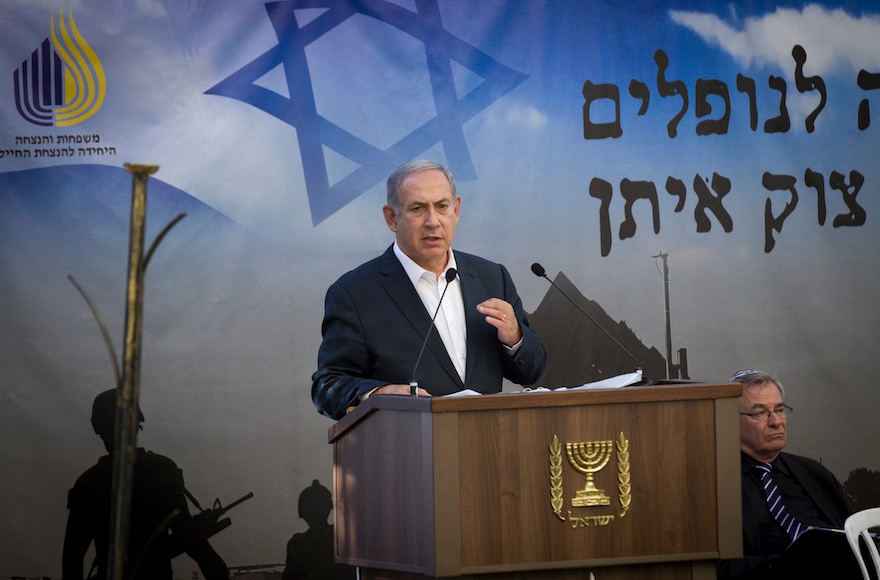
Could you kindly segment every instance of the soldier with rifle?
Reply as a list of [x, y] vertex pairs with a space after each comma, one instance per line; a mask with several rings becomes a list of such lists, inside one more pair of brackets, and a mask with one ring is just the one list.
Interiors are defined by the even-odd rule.
[[[125, 580], [172, 580], [171, 558], [184, 551], [196, 562], [206, 580], [228, 580], [228, 570], [225, 563], [208, 542], [208, 537], [219, 530], [213, 525], [224, 510], [209, 510], [196, 515], [203, 520], [213, 520], [206, 526], [199, 524], [189, 512], [182, 472], [170, 458], [138, 448], [135, 461], [128, 548], [124, 576]], [[84, 576], [84, 559], [91, 543], [95, 544], [96, 557], [92, 568], [97, 573], [87, 577], [103, 580], [107, 577], [108, 550], [111, 518], [112, 463], [117, 389], [111, 389], [98, 395], [94, 401], [91, 420], [93, 428], [102, 440], [109, 454], [102, 457], [78, 479], [68, 495], [69, 514], [64, 542], [62, 567], [64, 580], [82, 580]], [[143, 414], [138, 409], [138, 427], [144, 420]]]

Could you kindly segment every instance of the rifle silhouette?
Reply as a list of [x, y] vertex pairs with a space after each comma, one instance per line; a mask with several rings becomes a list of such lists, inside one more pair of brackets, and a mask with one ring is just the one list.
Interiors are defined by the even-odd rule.
[[[251, 492], [224, 507], [218, 498], [214, 500], [213, 508], [203, 509], [195, 498], [185, 487], [184, 494], [200, 512], [192, 516], [198, 538], [207, 539], [232, 525], [230, 517], [223, 517], [227, 512], [245, 501], [252, 498], [254, 494]], [[170, 537], [169, 556], [173, 558], [183, 553], [186, 549], [186, 544], [172, 533]]]

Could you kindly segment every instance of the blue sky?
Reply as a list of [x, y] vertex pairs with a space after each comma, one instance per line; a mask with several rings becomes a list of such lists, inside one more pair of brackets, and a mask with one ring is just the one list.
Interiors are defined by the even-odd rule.
[[[871, 136], [854, 130], [856, 108], [864, 93], [854, 85], [858, 69], [880, 70], [880, 14], [868, 3], [777, 5], [773, 3], [658, 3], [653, 7], [624, 2], [552, 3], [493, 2], [493, 11], [464, 2], [438, 2], [446, 29], [508, 67], [529, 75], [529, 79], [471, 123], [498, 136], [485, 142], [500, 151], [516, 140], [560, 145], [562, 164], [584, 165], [584, 155], [606, 167], [609, 181], [632, 173], [630, 158], [637, 158], [646, 171], [686, 175], [694, 173], [694, 147], [706, 161], [705, 165], [733, 173], [750, 160], [743, 152], [760, 150], [760, 159], [781, 169], [791, 157], [790, 147], [763, 147], [774, 139], [747, 129], [746, 98], [734, 89], [738, 72], [757, 81], [760, 123], [775, 114], [779, 94], [766, 87], [770, 74], [786, 78], [793, 128], [787, 138], [808, 154], [818, 148], [829, 166], [846, 164], [848, 151], [862, 147]], [[262, 112], [225, 98], [205, 95], [203, 91], [278, 43], [261, 1], [186, 4], [141, 0], [121, 4], [84, 0], [68, 3], [46, 0], [39, 2], [8, 2], [6, 10], [40, 15], [5, 42], [22, 42], [42, 22], [46, 32], [52, 12], [63, 6], [71, 10], [87, 39], [93, 43], [108, 73], [109, 90], [104, 114], [90, 125], [131, 158], [154, 159], [161, 165], [163, 178], [237, 220], [284, 240], [291, 230], [278, 216], [294, 217], [302, 182], [295, 132]], [[419, 42], [392, 28], [394, 43], [381, 43], [388, 26], [358, 15], [309, 49], [319, 111], [361, 138], [384, 148], [434, 113], [427, 76], [417, 63], [422, 56]], [[580, 89], [586, 80], [620, 86], [623, 137], [618, 141], [584, 142], [580, 135]], [[698, 138], [694, 133], [694, 85], [697, 78], [718, 78], [729, 85], [733, 112], [729, 135]], [[816, 133], [804, 138], [803, 118], [818, 102], [814, 94], [800, 95], [794, 89], [791, 49], [796, 42], [804, 46], [808, 55], [806, 75], [821, 75], [828, 87], [829, 102], [819, 119]], [[661, 99], [656, 95], [654, 52], [661, 48], [671, 58], [667, 78], [685, 81], [692, 101], [676, 139], [665, 138], [665, 123], [678, 109], [677, 99]], [[645, 82], [652, 91], [651, 108], [643, 118], [636, 115], [638, 103], [625, 92], [631, 78]], [[340, 178], [357, 165], [331, 154], [332, 177]], [[131, 67], [129, 50], [146, 44], [152, 48], [140, 67]], [[15, 67], [24, 56], [19, 48], [4, 51], [6, 68]], [[240, 163], [228, 164], [203, 142], [234, 153]], [[461, 92], [480, 80], [459, 66]], [[247, 34], [225, 35], [232, 12]], [[11, 134], [25, 134], [28, 128], [10, 114]], [[284, 93], [277, 71], [263, 81]], [[124, 49], [109, 48], [125, 30]], [[248, 203], [237, 203], [240, 190], [248, 188]], [[285, 175], [269, 170], [281, 164], [288, 166]], [[382, 63], [383, 58], [394, 59], [394, 68]], [[408, 60], [414, 68], [395, 68]], [[504, 21], [504, 34], [494, 23]]]

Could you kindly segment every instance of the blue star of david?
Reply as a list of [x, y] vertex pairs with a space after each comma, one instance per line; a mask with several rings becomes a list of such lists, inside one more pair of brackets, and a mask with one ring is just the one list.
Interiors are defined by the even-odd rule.
[[[442, 25], [437, 0], [417, 1], [418, 12], [413, 12], [383, 0], [283, 0], [267, 3], [265, 7], [278, 39], [278, 44], [205, 92], [233, 98], [249, 104], [296, 128], [312, 220], [316, 226], [381, 181], [399, 165], [416, 157], [437, 143], [442, 142], [448, 166], [459, 180], [475, 179], [475, 173], [463, 132], [463, 124], [525, 80], [527, 76], [503, 65], [445, 30]], [[359, 12], [394, 27], [424, 42], [437, 115], [383, 151], [363, 141], [318, 114], [305, 51], [306, 46]], [[358, 168], [331, 187], [323, 150], [324, 146], [353, 161]], [[450, 64], [453, 60], [481, 77], [485, 81], [460, 99], [456, 93]], [[283, 64], [290, 99], [253, 83], [279, 65]], [[305, 8], [326, 8], [325, 12], [300, 29], [293, 12]]]

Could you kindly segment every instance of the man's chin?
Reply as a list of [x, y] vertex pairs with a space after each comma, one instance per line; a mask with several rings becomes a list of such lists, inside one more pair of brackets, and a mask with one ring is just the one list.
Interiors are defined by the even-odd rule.
[[447, 246], [441, 242], [434, 243], [426, 242], [422, 244], [420, 253], [426, 257], [437, 258], [447, 255], [448, 251], [448, 246]]

